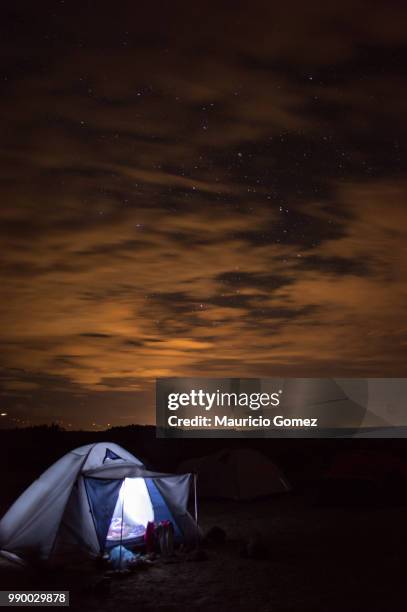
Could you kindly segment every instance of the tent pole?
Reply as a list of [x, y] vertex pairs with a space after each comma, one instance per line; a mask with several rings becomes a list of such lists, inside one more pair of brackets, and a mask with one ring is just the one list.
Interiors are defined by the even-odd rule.
[[122, 536], [123, 530], [124, 510], [124, 500], [125, 494], [124, 496], [125, 490], [125, 478], [123, 481], [122, 488], [123, 488], [122, 503], [121, 524], [120, 537], [120, 546], [119, 551], [120, 549], [119, 560], [119, 571], [121, 571], [122, 550]]
[[194, 496], [195, 514], [195, 521], [197, 525], [198, 523], [198, 515], [197, 496], [197, 475], [198, 474], [194, 473]]

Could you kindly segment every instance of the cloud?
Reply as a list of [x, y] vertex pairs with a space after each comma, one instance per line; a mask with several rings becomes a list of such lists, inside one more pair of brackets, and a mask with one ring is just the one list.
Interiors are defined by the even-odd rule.
[[[52, 419], [51, 397], [62, 405], [60, 419], [73, 411], [78, 424], [94, 418], [99, 404], [111, 423], [114, 405], [120, 405], [121, 417], [152, 421], [152, 383], [157, 376], [382, 375], [401, 374], [405, 350], [405, 196], [401, 142], [406, 130], [401, 119], [405, 103], [403, 88], [404, 7], [396, 19], [389, 7], [346, 2], [337, 5], [294, 3], [275, 6], [236, 4], [233, 11], [221, 2], [217, 10], [185, 4], [182, 10], [161, 6], [159, 21], [145, 5], [135, 21], [129, 8], [119, 7], [113, 16], [84, 14], [81, 29], [70, 7], [62, 5], [46, 16], [27, 8], [43, 37], [23, 28], [7, 41], [8, 76], [0, 104], [8, 120], [2, 156], [0, 231], [4, 255], [1, 267], [1, 366], [32, 393], [26, 408], [38, 418]], [[73, 408], [79, 393], [88, 396], [86, 411]], [[50, 54], [49, 31], [58, 32]], [[18, 23], [18, 11], [11, 11], [7, 19]]]

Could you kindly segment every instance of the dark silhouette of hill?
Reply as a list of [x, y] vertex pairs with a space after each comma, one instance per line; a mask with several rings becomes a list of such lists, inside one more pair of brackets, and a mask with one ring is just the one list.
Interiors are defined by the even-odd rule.
[[[24, 429], [0, 430], [0, 459], [2, 467], [7, 466], [6, 474], [7, 487], [3, 487], [2, 504], [9, 502], [55, 461], [71, 449], [94, 442], [111, 441], [125, 447], [148, 466], [160, 471], [173, 472], [182, 460], [215, 452], [225, 448], [251, 447], [263, 452], [280, 466], [296, 489], [300, 489], [324, 478], [330, 465], [338, 453], [381, 453], [382, 461], [386, 462], [386, 456], [397, 457], [401, 460], [407, 462], [407, 445], [403, 439], [263, 439], [222, 439], [218, 438], [192, 439], [168, 439], [156, 438], [156, 431], [154, 426], [133, 425], [124, 427], [114, 427], [104, 431], [77, 431], [65, 430], [56, 425], [43, 425]], [[381, 473], [381, 479], [386, 472], [385, 468]]]

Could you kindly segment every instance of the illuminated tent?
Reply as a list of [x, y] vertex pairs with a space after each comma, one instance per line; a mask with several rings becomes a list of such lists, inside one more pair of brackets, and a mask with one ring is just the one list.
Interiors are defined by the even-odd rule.
[[173, 475], [151, 472], [134, 456], [114, 443], [96, 443], [73, 450], [64, 456], [43, 473], [14, 503], [0, 522], [0, 550], [4, 555], [25, 560], [44, 560], [80, 549], [92, 555], [97, 555], [122, 542], [126, 546], [142, 544], [146, 527], [148, 521], [170, 520], [174, 524], [175, 537], [179, 542], [196, 539], [198, 535], [198, 526], [187, 510], [187, 506], [192, 480], [192, 474]]
[[286, 478], [275, 464], [264, 455], [256, 450], [242, 448], [235, 450], [229, 449], [205, 456], [183, 462], [179, 467], [179, 471], [186, 471], [198, 474], [199, 493], [201, 497], [225, 498], [239, 500], [256, 498], [289, 491], [291, 488]]

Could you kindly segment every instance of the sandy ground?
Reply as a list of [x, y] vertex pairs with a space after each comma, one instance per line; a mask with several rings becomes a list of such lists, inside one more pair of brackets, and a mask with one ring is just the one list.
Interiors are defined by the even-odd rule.
[[[92, 564], [36, 575], [21, 569], [8, 567], [3, 563], [1, 569], [1, 588], [63, 588], [71, 591], [71, 607], [86, 610], [206, 610], [317, 611], [393, 611], [406, 609], [405, 580], [407, 533], [405, 522], [407, 508], [324, 507], [300, 496], [287, 496], [258, 502], [205, 502], [200, 506], [200, 523], [204, 532], [215, 525], [222, 527], [228, 536], [226, 542], [206, 548], [201, 560], [196, 560], [194, 555], [179, 553], [167, 561], [157, 560], [152, 566], [122, 577], [107, 577]], [[246, 539], [258, 532], [267, 549], [267, 559], [249, 558], [242, 555]]]

